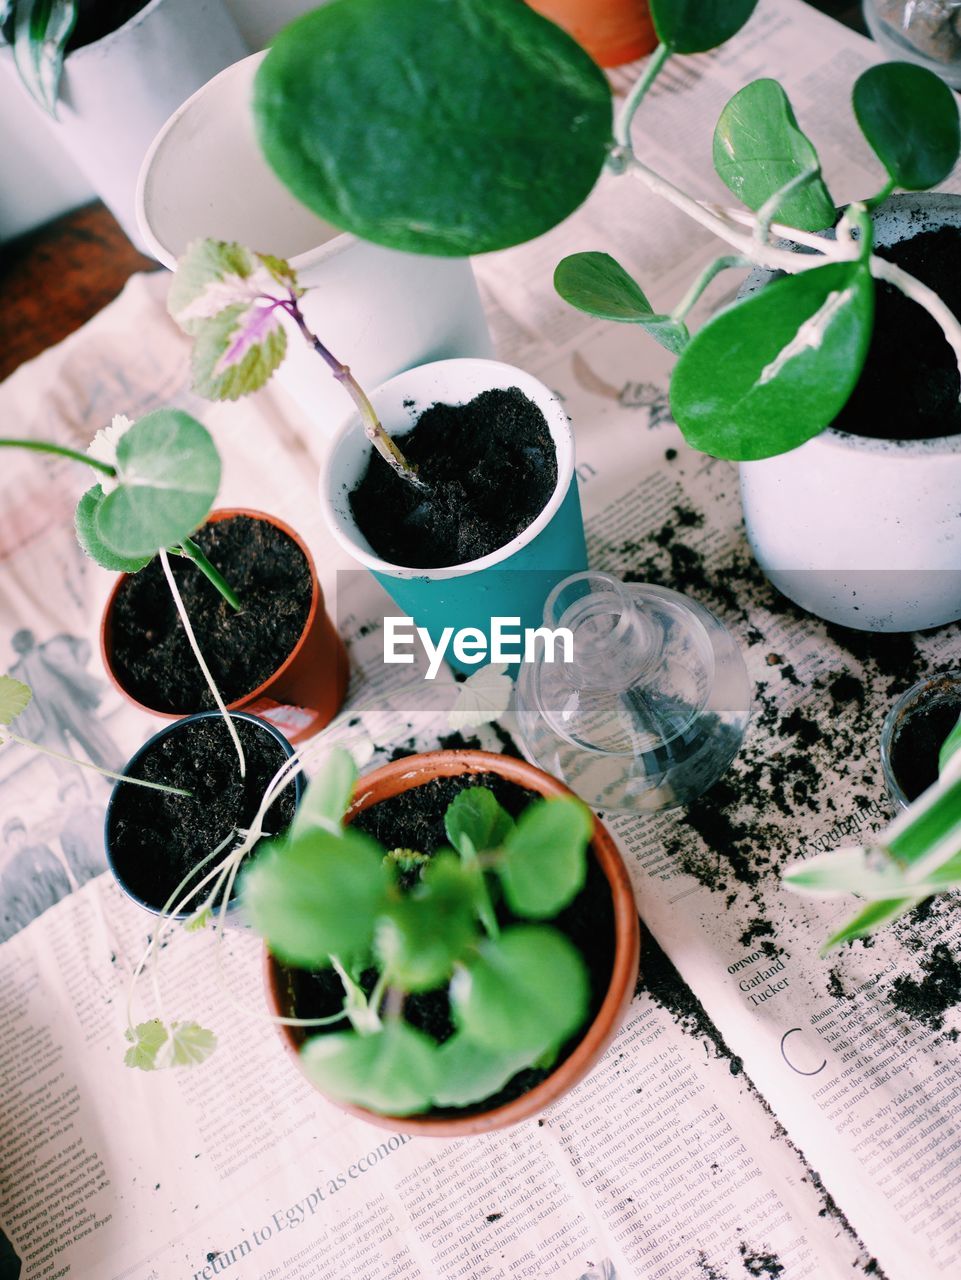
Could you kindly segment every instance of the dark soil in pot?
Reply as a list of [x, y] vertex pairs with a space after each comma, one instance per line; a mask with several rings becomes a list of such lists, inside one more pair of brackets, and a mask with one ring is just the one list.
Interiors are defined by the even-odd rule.
[[[961, 434], [961, 409], [957, 360], [936, 321], [921, 307], [888, 282], [876, 281], [876, 307], [873, 333], [865, 365], [854, 392], [832, 425], [852, 434], [876, 438], [917, 440]], [[927, 231], [891, 247], [875, 249], [876, 255], [893, 262], [936, 291], [955, 316], [961, 316], [961, 228], [945, 227], [935, 231]]]
[[544, 414], [517, 388], [487, 390], [462, 407], [437, 403], [421, 413], [411, 431], [398, 439], [404, 453], [430, 489], [426, 494], [401, 478], [373, 451], [366, 473], [350, 495], [351, 510], [360, 529], [378, 555], [394, 564], [425, 569], [462, 564], [497, 551], [526, 529], [546, 506], [558, 482], [556, 450]]
[[893, 737], [890, 755], [892, 771], [906, 798], [910, 803], [937, 781], [940, 749], [961, 715], [961, 696], [949, 693], [939, 697], [935, 694], [927, 705], [916, 708], [902, 718]]
[[[108, 818], [108, 841], [115, 871], [130, 893], [159, 911], [192, 868], [219, 845], [233, 829], [249, 827], [269, 783], [287, 756], [282, 746], [265, 728], [238, 716], [234, 721], [246, 756], [246, 776], [241, 779], [237, 754], [222, 718], [215, 716], [180, 724], [159, 736], [128, 771], [130, 775], [191, 791], [191, 798], [120, 784], [114, 794]], [[283, 790], [266, 815], [264, 834], [277, 835], [286, 829], [294, 816], [295, 794], [293, 783]]]
[[[199, 646], [225, 702], [230, 704], [256, 690], [283, 664], [299, 640], [309, 613], [313, 586], [307, 560], [297, 543], [269, 521], [240, 515], [208, 523], [193, 538], [239, 596], [242, 608], [235, 612], [192, 561], [174, 555], [169, 559]], [[215, 706], [186, 636], [158, 558], [143, 569], [123, 582], [114, 601], [110, 622], [112, 662], [117, 679], [133, 698], [157, 711], [183, 715]]]
[[[589, 856], [586, 886], [568, 907], [552, 920], [543, 922], [565, 934], [581, 952], [590, 974], [591, 1002], [582, 1028], [563, 1048], [550, 1069], [527, 1069], [517, 1074], [498, 1094], [464, 1108], [438, 1110], [428, 1113], [437, 1117], [485, 1111], [502, 1106], [532, 1089], [550, 1074], [575, 1048], [581, 1036], [599, 1011], [611, 980], [614, 952], [614, 920], [610, 888], [595, 858]], [[442, 820], [447, 807], [460, 791], [471, 786], [487, 786], [506, 810], [515, 817], [539, 796], [493, 774], [474, 774], [458, 777], [439, 778], [361, 811], [352, 824], [375, 838], [386, 848], [410, 848], [431, 853], [449, 845]], [[310, 972], [290, 969], [288, 973], [297, 1017], [328, 1017], [343, 1005], [343, 988], [333, 969]], [[407, 997], [404, 1013], [410, 1023], [442, 1043], [453, 1031], [446, 988]], [[516, 921], [502, 901], [495, 903], [499, 922], [504, 926]], [[370, 993], [378, 976], [373, 968], [364, 973], [361, 985]], [[346, 1019], [327, 1028], [332, 1031], [350, 1028]]]

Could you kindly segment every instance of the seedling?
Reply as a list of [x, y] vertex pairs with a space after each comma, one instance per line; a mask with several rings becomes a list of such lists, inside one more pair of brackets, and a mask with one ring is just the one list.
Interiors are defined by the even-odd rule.
[[194, 241], [179, 261], [167, 301], [171, 316], [193, 340], [192, 368], [195, 391], [213, 400], [232, 400], [262, 387], [282, 362], [287, 352], [287, 335], [282, 316], [292, 319], [306, 342], [315, 351], [355, 403], [368, 439], [393, 470], [415, 486], [425, 487], [381, 423], [367, 395], [352, 374], [308, 327], [300, 303], [305, 291], [298, 284], [295, 271], [285, 260], [254, 252], [237, 243], [203, 239]]
[[[584, 883], [592, 818], [574, 797], [534, 801], [515, 822], [485, 787], [466, 788], [448, 807], [444, 821], [451, 849], [386, 851], [365, 835], [341, 823], [356, 780], [349, 757], [336, 752], [311, 784], [287, 838], [270, 843], [244, 876], [243, 899], [253, 924], [281, 960], [307, 969], [334, 967], [344, 987], [343, 1007], [327, 1021], [351, 1026], [309, 1038], [302, 1051], [305, 1070], [320, 1088], [339, 1098], [389, 1114], [411, 1114], [433, 1107], [463, 1106], [492, 1095], [524, 1067], [551, 1065], [566, 1040], [582, 1025], [588, 1007], [589, 983], [584, 960], [563, 933], [537, 922], [552, 918], [573, 899]], [[406, 997], [446, 989], [455, 1030], [442, 1044], [404, 1019]], [[495, 903], [501, 897], [514, 920], [502, 926]]]
[[[612, 97], [605, 76], [565, 33], [514, 0], [409, 0], [336, 0], [290, 25], [274, 42], [256, 77], [254, 119], [265, 158], [298, 199], [331, 223], [391, 248], [439, 254], [471, 254], [521, 243], [557, 224], [586, 198], [603, 167], [638, 180], [732, 246], [705, 270], [671, 311], [656, 309], [630, 275], [606, 252], [577, 253], [559, 263], [554, 281], [562, 297], [592, 315], [637, 325], [678, 358], [671, 385], [671, 411], [691, 445], [717, 456], [750, 460], [788, 451], [824, 430], [846, 402], [861, 373], [873, 325], [874, 279], [887, 280], [930, 312], [961, 361], [961, 327], [933, 291], [872, 252], [870, 212], [896, 188], [917, 192], [935, 186], [949, 174], [961, 150], [957, 104], [942, 80], [917, 65], [894, 63], [870, 68], [855, 83], [853, 101], [857, 122], [887, 175], [878, 192], [847, 207], [833, 237], [819, 233], [835, 224], [835, 204], [824, 183], [815, 149], [798, 127], [785, 91], [774, 80], [759, 79], [738, 92], [722, 111], [714, 136], [714, 167], [745, 209], [723, 207], [680, 190], [635, 154], [630, 127], [640, 105], [669, 58], [717, 48], [742, 28], [758, 0], [693, 5], [687, 0], [649, 0], [660, 43], [611, 127]], [[693, 305], [720, 271], [750, 265], [781, 271], [788, 276], [718, 314], [692, 338], [685, 321]], [[408, 98], [415, 77], [418, 108], [398, 129], [396, 104]]]
[[852, 939], [867, 936], [905, 913], [933, 894], [961, 887], [961, 718], [939, 751], [940, 779], [910, 805], [886, 830], [868, 845], [838, 849], [790, 864], [783, 874], [785, 885], [799, 892], [829, 897], [853, 893], [867, 900], [868, 905], [826, 942], [825, 951]]

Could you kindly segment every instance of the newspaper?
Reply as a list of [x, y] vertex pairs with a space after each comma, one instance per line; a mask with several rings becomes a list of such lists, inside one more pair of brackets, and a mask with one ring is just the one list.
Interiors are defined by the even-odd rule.
[[[454, 1142], [387, 1133], [343, 1114], [304, 1083], [263, 1015], [260, 943], [242, 930], [178, 939], [163, 952], [160, 995], [172, 1016], [195, 1018], [218, 1031], [218, 1052], [198, 1069], [142, 1074], [122, 1066], [129, 979], [154, 924], [104, 874], [101, 822], [107, 790], [96, 775], [9, 746], [0, 752], [0, 876], [22, 854], [36, 870], [35, 913], [0, 946], [0, 1277], [22, 1260], [22, 1280], [264, 1280], [522, 1277], [580, 1280], [731, 1280], [746, 1276], [914, 1280], [961, 1275], [959, 925], [956, 895], [932, 902], [876, 938], [823, 961], [817, 949], [849, 908], [792, 897], [779, 886], [779, 866], [803, 852], [830, 848], [888, 819], [876, 745], [886, 706], [917, 677], [959, 660], [958, 626], [918, 636], [871, 637], [827, 627], [781, 600], [755, 569], [741, 529], [735, 468], [689, 451], [668, 416], [668, 359], [629, 326], [600, 325], [563, 307], [550, 290], [552, 266], [567, 251], [603, 247], [637, 270], [652, 296], [669, 304], [713, 246], [634, 184], [604, 182], [582, 211], [540, 241], [476, 263], [499, 355], [534, 372], [563, 395], [577, 432], [578, 468], [592, 565], [689, 592], [734, 629], [755, 684], [755, 714], [740, 757], [710, 794], [681, 813], [609, 821], [627, 858], [645, 928], [638, 990], [616, 1039], [591, 1075], [539, 1117], [505, 1132]], [[210, 407], [190, 393], [187, 345], [164, 313], [165, 276], [135, 277], [111, 308], [0, 386], [0, 406], [11, 432], [48, 436], [81, 448], [116, 410], [135, 416], [162, 403], [186, 408], [208, 422], [226, 462], [220, 503], [260, 507], [288, 519], [312, 547], [329, 603], [346, 563], [323, 529], [312, 479], [323, 443], [276, 387], [236, 405]], [[79, 483], [72, 464], [7, 454], [0, 478], [0, 664], [36, 690], [30, 735], [57, 749], [116, 768], [156, 726], [113, 693], [96, 658], [98, 621], [111, 579], [79, 554], [70, 525]], [[651, 163], [708, 196], [710, 127], [728, 93], [761, 73], [783, 78], [839, 199], [872, 190], [878, 176], [841, 95], [875, 50], [797, 0], [766, 0], [744, 33], [720, 54], [687, 59], [656, 89], [637, 122]], [[353, 662], [352, 706], [370, 697], [386, 600], [375, 582], [350, 575], [351, 599], [336, 603]], [[394, 750], [437, 745], [441, 720], [430, 711], [388, 724]], [[719, 281], [705, 306], [730, 296]]]

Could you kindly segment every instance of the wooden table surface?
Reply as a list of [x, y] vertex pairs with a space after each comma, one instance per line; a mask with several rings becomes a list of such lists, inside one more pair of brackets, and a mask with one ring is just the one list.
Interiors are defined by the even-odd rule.
[[[0, 246], [0, 296], [3, 300], [4, 334], [0, 346], [0, 380], [6, 378], [17, 366], [64, 338], [100, 310], [119, 293], [129, 276], [139, 271], [162, 269], [151, 259], [144, 257], [132, 246], [106, 207], [99, 200], [62, 216], [40, 228]], [[843, 0], [808, 0], [817, 8], [864, 33], [860, 3]]]

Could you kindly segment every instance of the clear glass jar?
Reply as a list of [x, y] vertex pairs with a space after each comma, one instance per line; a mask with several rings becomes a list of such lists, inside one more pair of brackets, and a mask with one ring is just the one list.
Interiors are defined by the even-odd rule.
[[889, 57], [919, 64], [931, 70], [954, 88], [961, 88], [961, 0], [863, 0], [864, 19], [871, 35]]
[[896, 810], [902, 810], [937, 779], [937, 760], [939, 749], [961, 714], [961, 669], [926, 678], [913, 685], [889, 710], [882, 727], [880, 749], [882, 769], [888, 793]]

